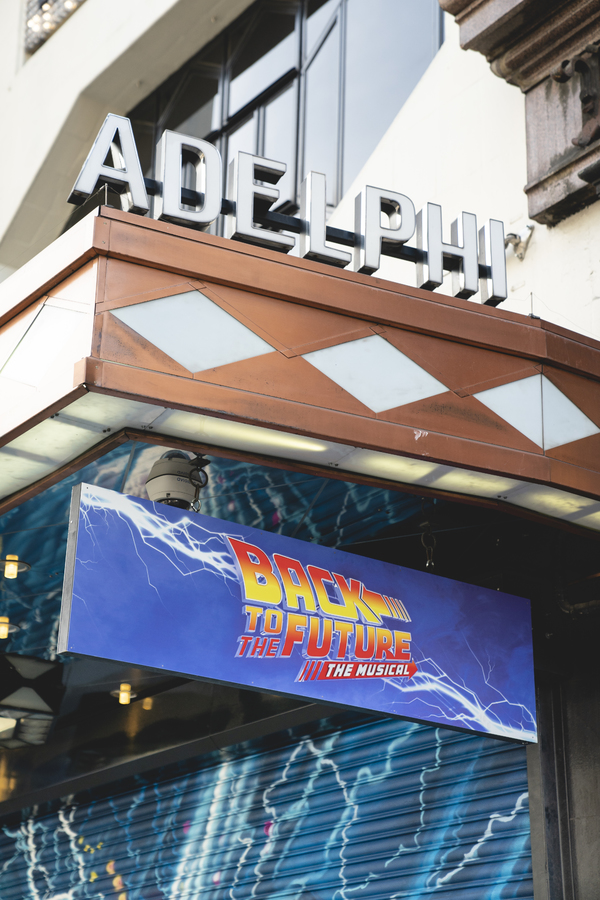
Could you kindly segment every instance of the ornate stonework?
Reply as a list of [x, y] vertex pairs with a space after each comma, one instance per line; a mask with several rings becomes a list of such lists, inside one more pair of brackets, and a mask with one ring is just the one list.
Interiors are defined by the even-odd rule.
[[520, 88], [526, 95], [528, 183], [524, 188], [528, 196], [530, 216], [539, 222], [552, 225], [597, 200], [596, 186], [600, 183], [600, 121], [599, 114], [600, 78], [600, 6], [596, 0], [453, 0], [440, 0], [441, 8], [455, 16], [459, 25], [462, 47], [484, 53], [495, 74]]

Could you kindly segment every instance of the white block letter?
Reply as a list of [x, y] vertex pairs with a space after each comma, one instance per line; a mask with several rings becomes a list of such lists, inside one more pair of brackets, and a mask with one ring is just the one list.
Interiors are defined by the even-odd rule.
[[287, 167], [284, 163], [266, 159], [239, 151], [236, 158], [230, 163], [228, 177], [228, 189], [229, 199], [235, 202], [235, 213], [227, 217], [226, 233], [228, 237], [285, 252], [289, 252], [295, 244], [294, 237], [260, 227], [254, 220], [254, 208], [255, 200], [261, 204], [265, 211], [279, 198], [279, 190], [257, 182], [266, 182], [274, 185], [285, 174]]
[[[157, 177], [162, 183], [162, 197], [156, 197], [154, 212], [155, 218], [183, 225], [194, 225], [201, 229], [206, 229], [212, 224], [220, 213], [221, 207], [222, 161], [217, 148], [208, 142], [189, 136], [166, 130], [163, 134], [157, 146]], [[201, 209], [184, 209], [181, 198], [184, 150], [192, 155], [196, 174], [194, 190], [205, 195]]]
[[443, 283], [444, 255], [458, 258], [459, 262], [458, 267], [452, 269], [452, 295], [466, 299], [479, 290], [478, 246], [477, 223], [475, 215], [463, 212], [461, 219], [453, 222], [451, 228], [451, 244], [444, 243], [442, 237], [442, 209], [438, 204], [427, 203], [426, 207], [417, 215], [417, 244], [419, 249], [427, 252], [427, 261], [418, 263], [417, 268], [417, 287], [432, 290]]
[[[358, 243], [354, 250], [353, 271], [371, 274], [380, 267], [381, 248], [383, 243], [405, 243], [413, 236], [415, 229], [415, 208], [411, 200], [404, 195], [367, 185], [355, 199], [355, 227]], [[388, 212], [389, 226], [382, 226], [381, 221], [382, 212]]]
[[331, 264], [342, 267], [348, 265], [352, 259], [352, 254], [333, 247], [326, 242], [326, 175], [310, 171], [301, 188], [301, 200], [300, 217], [302, 221], [302, 230], [299, 240], [299, 251], [300, 257]]
[[[70, 202], [82, 202], [94, 192], [98, 183], [113, 185], [121, 195], [121, 205], [124, 210], [136, 213], [146, 213], [149, 207], [142, 171], [130, 121], [124, 117], [108, 114], [98, 134], [76, 181], [69, 198]], [[111, 151], [113, 166], [103, 164]], [[120, 147], [115, 143], [117, 136]]]

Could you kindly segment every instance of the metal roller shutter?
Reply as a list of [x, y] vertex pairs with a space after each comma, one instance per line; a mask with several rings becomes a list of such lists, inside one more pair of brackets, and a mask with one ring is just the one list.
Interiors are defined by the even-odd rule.
[[473, 900], [532, 898], [525, 749], [521, 746], [390, 719], [373, 721], [345, 714], [306, 730], [272, 736], [199, 759], [194, 771], [140, 784], [135, 789], [95, 798], [76, 798], [45, 815], [31, 815], [18, 824], [4, 825], [0, 846], [0, 897], [4, 900], [73, 900], [104, 897], [119, 900], [245, 900], [249, 898], [297, 898], [303, 900], [422, 898]]

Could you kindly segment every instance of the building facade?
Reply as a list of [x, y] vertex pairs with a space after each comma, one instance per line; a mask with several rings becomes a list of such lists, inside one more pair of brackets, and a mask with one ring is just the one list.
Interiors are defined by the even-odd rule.
[[[599, 694], [595, 672], [600, 524], [600, 324], [596, 238], [600, 21], [593, 4], [467, 3], [456, 0], [206, 0], [33, 2], [1, 5], [3, 47], [0, 95], [8, 135], [0, 150], [7, 178], [0, 222], [1, 557], [31, 566], [1, 582], [0, 611], [13, 629], [3, 641], [0, 716], [1, 895], [12, 898], [272, 896], [473, 897], [593, 898], [597, 892]], [[481, 710], [433, 725], [231, 686], [221, 671], [212, 684], [112, 660], [70, 658], [57, 652], [72, 487], [84, 482], [142, 499], [152, 464], [172, 448], [211, 459], [202, 510], [209, 516], [530, 600], [532, 613], [538, 741], [503, 741], [484, 727]], [[108, 113], [130, 121], [149, 211], [134, 210], [121, 176], [132, 177], [124, 132], [114, 132], [100, 163], [121, 173], [72, 196], [72, 188]], [[504, 222], [507, 290], [493, 292], [490, 249], [475, 260], [477, 285], [468, 289], [467, 225]], [[433, 245], [417, 234], [393, 243], [411, 202], [430, 216], [441, 206], [444, 277], [432, 277]], [[274, 202], [265, 191], [274, 173], [252, 169], [251, 235], [240, 226], [242, 197], [231, 168], [240, 153], [282, 163]], [[213, 190], [194, 141], [208, 141], [223, 159], [220, 214], [203, 230], [188, 222]], [[167, 165], [157, 148], [165, 131], [184, 135], [178, 216], [163, 216]], [[377, 190], [377, 265], [368, 267], [357, 197], [368, 185]], [[306, 236], [312, 213], [306, 179], [312, 171], [322, 175], [323, 242], [318, 253]], [[133, 694], [123, 706], [111, 695], [125, 683]], [[435, 704], [451, 687], [442, 676]]]

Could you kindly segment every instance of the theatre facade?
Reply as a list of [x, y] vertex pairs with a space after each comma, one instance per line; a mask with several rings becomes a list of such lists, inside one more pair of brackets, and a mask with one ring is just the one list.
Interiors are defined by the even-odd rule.
[[[548, 322], [102, 206], [85, 216], [0, 287], [2, 434], [0, 475], [5, 643], [0, 711], [3, 898], [239, 896], [261, 893], [302, 898], [457, 896], [537, 897], [564, 878], [566, 836], [578, 847], [581, 879], [594, 870], [586, 835], [598, 802], [586, 785], [595, 740], [588, 726], [598, 704], [593, 621], [600, 521], [600, 343]], [[202, 508], [152, 502], [151, 471], [170, 450], [184, 465], [199, 458], [192, 483]]]

